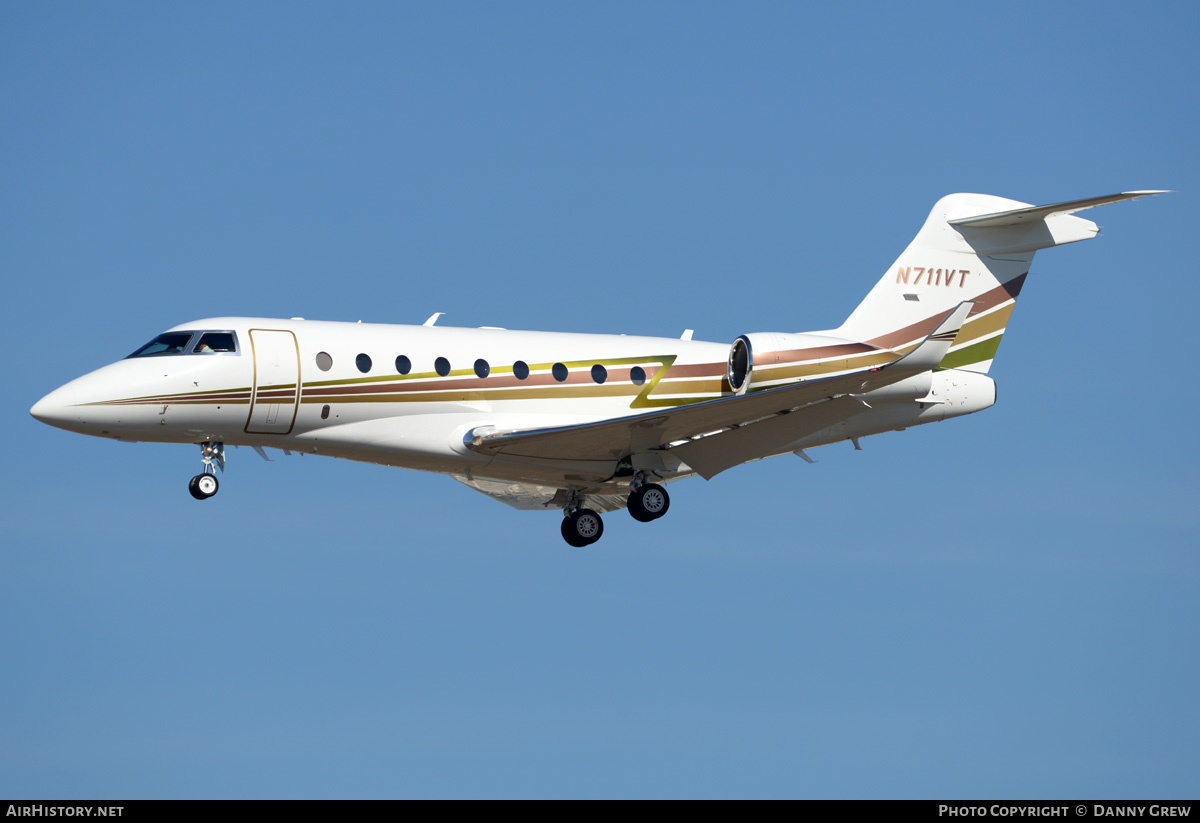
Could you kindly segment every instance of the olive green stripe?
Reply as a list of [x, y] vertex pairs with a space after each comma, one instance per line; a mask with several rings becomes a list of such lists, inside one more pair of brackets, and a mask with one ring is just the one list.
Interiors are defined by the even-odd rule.
[[936, 368], [941, 369], [961, 368], [965, 366], [994, 359], [997, 350], [1003, 334], [965, 347], [947, 354]]

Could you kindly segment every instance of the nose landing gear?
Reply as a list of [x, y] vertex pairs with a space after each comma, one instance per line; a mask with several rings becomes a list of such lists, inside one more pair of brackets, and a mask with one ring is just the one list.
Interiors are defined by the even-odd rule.
[[193, 477], [189, 482], [189, 491], [193, 497], [199, 500], [203, 500], [215, 495], [219, 488], [219, 484], [215, 475], [205, 473]]
[[189, 492], [196, 500], [205, 500], [216, 494], [219, 489], [219, 483], [215, 473], [214, 462], [223, 472], [225, 463], [224, 448], [222, 442], [206, 442], [200, 444], [203, 464], [203, 469], [202, 473], [191, 478], [189, 485]]

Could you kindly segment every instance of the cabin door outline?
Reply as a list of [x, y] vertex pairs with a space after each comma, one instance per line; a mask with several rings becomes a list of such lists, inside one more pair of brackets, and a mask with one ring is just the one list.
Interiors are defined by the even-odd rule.
[[291, 433], [298, 412], [301, 388], [299, 350], [295, 334], [289, 330], [267, 329], [249, 329], [254, 367], [254, 378], [249, 415], [244, 431], [248, 433], [275, 434], [285, 435]]

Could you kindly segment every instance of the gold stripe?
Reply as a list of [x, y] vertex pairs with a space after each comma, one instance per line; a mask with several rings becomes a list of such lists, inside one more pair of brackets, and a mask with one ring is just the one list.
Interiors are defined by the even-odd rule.
[[251, 386], [233, 389], [210, 390], [180, 393], [168, 396], [143, 396], [113, 401], [105, 401], [105, 404], [113, 404], [143, 402], [159, 402], [165, 397], [176, 398], [174, 397], [202, 398], [206, 396], [244, 393], [248, 396], [251, 390]]
[[1007, 306], [988, 315], [969, 321], [965, 324], [958, 338], [954, 348], [957, 350], [961, 346], [970, 344], [979, 338], [1006, 329], [1007, 323], [1015, 307], [1015, 301]]
[[[598, 364], [607, 367], [639, 365], [655, 371], [652, 378], [641, 388], [627, 381], [613, 381], [604, 385], [563, 384], [495, 389], [488, 389], [484, 378], [479, 389], [437, 390], [439, 381], [475, 376], [473, 368], [454, 369], [444, 377], [433, 372], [371, 376], [304, 382], [302, 389], [351, 387], [424, 380], [430, 382], [429, 390], [382, 391], [378, 393], [349, 395], [332, 394], [301, 397], [300, 402], [310, 404], [375, 402], [379, 403], [434, 402], [524, 399], [537, 400], [636, 395], [631, 403], [632, 408], [675, 406], [726, 395], [725, 379], [668, 379], [676, 355], [557, 361], [574, 371]], [[893, 350], [850, 353], [843, 357], [822, 360], [760, 365], [754, 371], [755, 389], [797, 380], [885, 365], [916, 346], [919, 340]], [[145, 396], [106, 402], [102, 405], [248, 405], [252, 386], [231, 389], [188, 392], [165, 396]], [[1004, 330], [1015, 306], [1015, 300], [997, 311], [966, 321], [954, 347], [956, 353], [988, 335]], [[258, 387], [259, 398], [267, 401], [266, 393], [298, 388], [296, 383]], [[529, 364], [530, 374], [547, 374], [555, 362]], [[489, 376], [513, 375], [512, 365], [491, 367]], [[688, 368], [708, 368], [721, 364], [691, 364]], [[294, 394], [272, 399], [291, 402]]]
[[[622, 358], [608, 358], [568, 361], [554, 361], [542, 363], [528, 364], [531, 375], [535, 373], [547, 373], [560, 362], [569, 369], [578, 369], [589, 368], [594, 365], [601, 365], [606, 367], [626, 365], [659, 366], [668, 367], [677, 359], [677, 355], [648, 355]], [[305, 382], [304, 389], [367, 384], [379, 382], [391, 382], [423, 379], [428, 380], [438, 380], [459, 377], [477, 377], [473, 368], [452, 369], [445, 377], [432, 371], [405, 375], [395, 374]], [[491, 366], [489, 375], [513, 375], [513, 366]]]
[[837, 372], [850, 371], [889, 363], [897, 359], [897, 355], [889, 351], [856, 359], [852, 365], [843, 360], [828, 361], [812, 364], [801, 364], [771, 367], [755, 368], [752, 374], [752, 382], [755, 383], [785, 379], [817, 376]]
[[701, 392], [722, 393], [725, 384], [723, 380], [700, 379], [698, 380], [684, 380], [660, 384], [659, 390], [655, 392], [656, 396], [674, 395]]
[[584, 397], [615, 397], [632, 395], [637, 388], [626, 385], [610, 385], [574, 386], [565, 385], [548, 390], [527, 389], [442, 391], [366, 394], [303, 396], [300, 402], [306, 404], [381, 403], [435, 402], [482, 401], [516, 399], [562, 399]]

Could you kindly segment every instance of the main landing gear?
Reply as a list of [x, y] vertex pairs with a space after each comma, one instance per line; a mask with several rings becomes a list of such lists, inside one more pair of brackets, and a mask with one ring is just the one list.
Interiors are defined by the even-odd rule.
[[189, 492], [195, 499], [204, 500], [214, 496], [219, 489], [219, 483], [215, 472], [214, 463], [223, 471], [225, 462], [223, 442], [206, 442], [200, 444], [203, 464], [203, 469], [202, 473], [193, 477], [189, 483]]
[[[561, 525], [561, 532], [565, 542], [574, 547], [584, 547], [599, 540], [604, 530], [603, 521], [598, 513], [582, 506], [583, 497], [576, 492], [564, 510], [565, 515]], [[639, 471], [635, 476], [628, 499], [628, 509], [632, 517], [642, 523], [658, 519], [667, 513], [670, 502], [668, 492], [660, 485], [647, 481], [645, 473]]]
[[669, 508], [670, 501], [667, 491], [660, 485], [648, 482], [643, 482], [634, 486], [628, 498], [628, 511], [632, 517], [640, 522], [649, 522], [659, 518], [666, 514]]
[[594, 543], [600, 539], [604, 530], [603, 522], [599, 514], [591, 509], [579, 508], [566, 514], [561, 525], [561, 532], [565, 541], [573, 547], [580, 548]]
[[604, 530], [603, 522], [599, 514], [593, 510], [583, 506], [583, 495], [577, 491], [572, 491], [567, 505], [563, 508], [564, 516], [561, 526], [561, 533], [564, 540], [573, 547], [580, 548], [594, 543], [600, 539]]

